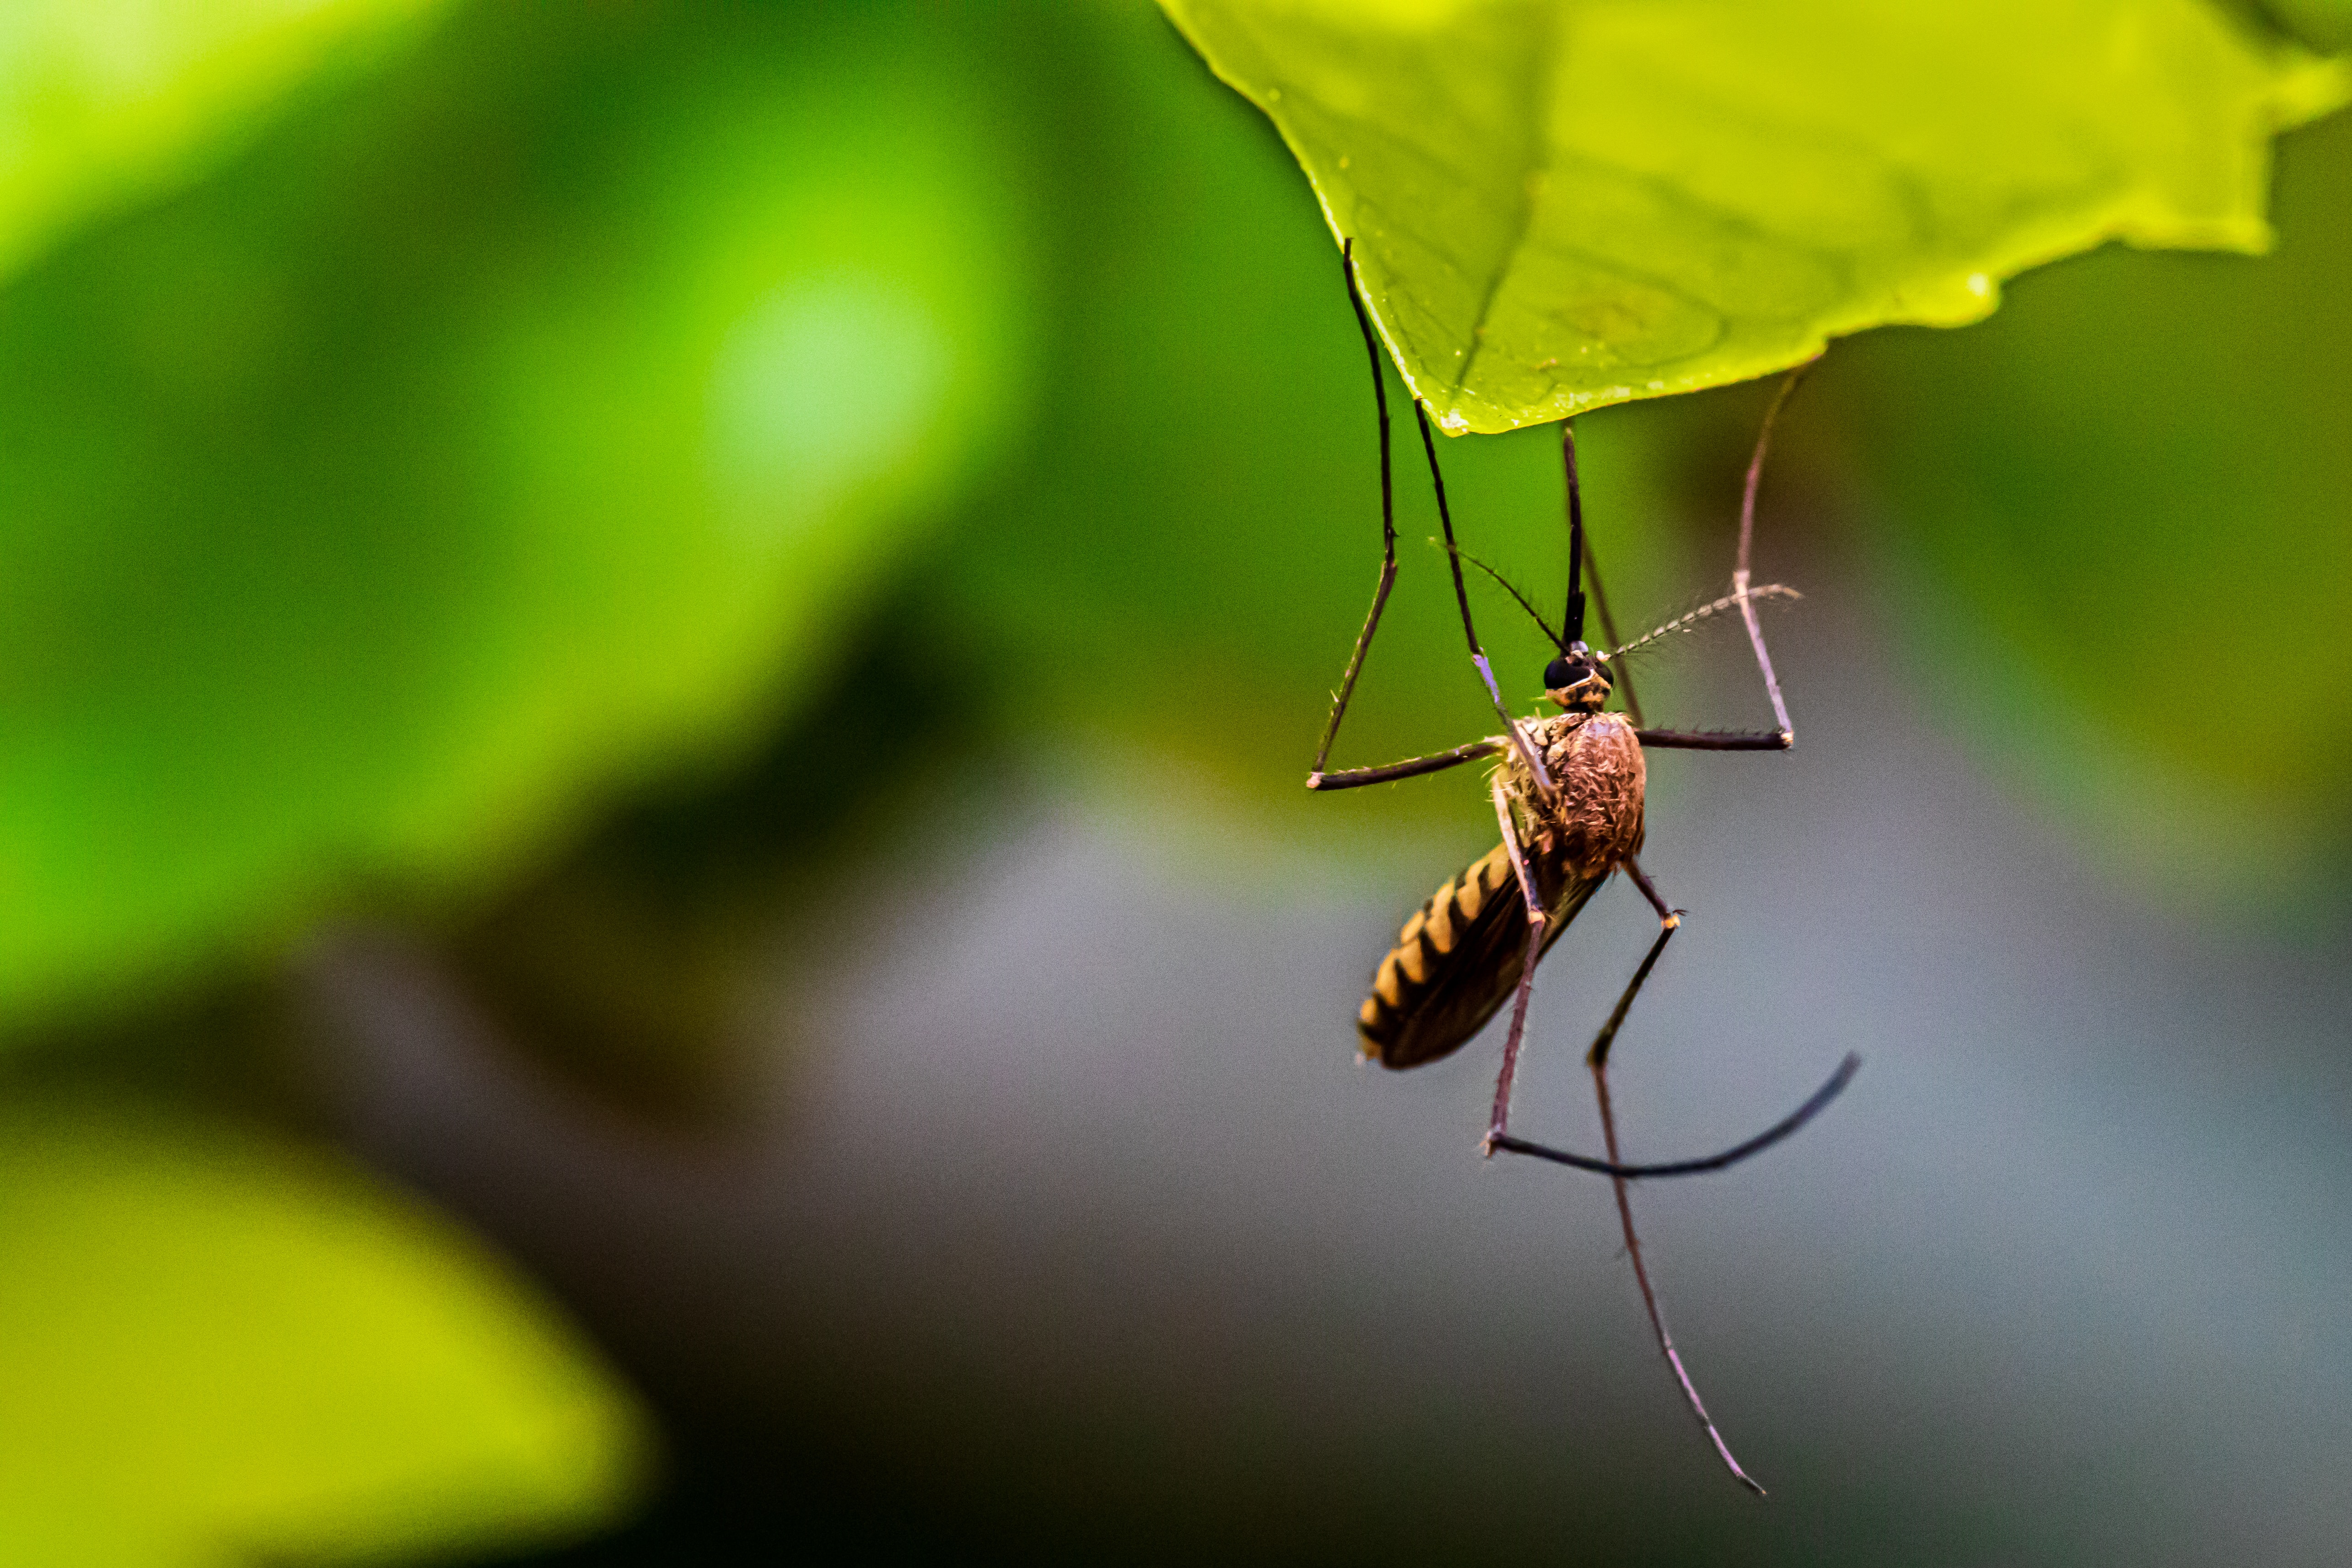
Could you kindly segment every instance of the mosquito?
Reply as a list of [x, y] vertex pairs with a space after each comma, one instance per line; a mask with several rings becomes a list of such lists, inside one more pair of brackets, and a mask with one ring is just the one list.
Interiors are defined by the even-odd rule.
[[[1791, 373], [1769, 404], [1745, 479], [1731, 593], [1628, 643], [1619, 643], [1583, 518], [1572, 428], [1560, 422], [1570, 549], [1563, 623], [1556, 632], [1515, 587], [1458, 548], [1425, 405], [1414, 408], [1432, 478], [1455, 596], [1473, 665], [1502, 724], [1501, 732], [1441, 752], [1381, 766], [1326, 772], [1326, 764], [1397, 574], [1390, 430], [1381, 353], [1346, 241], [1342, 268], [1371, 364], [1380, 432], [1384, 558], [1372, 606], [1353, 649], [1306, 785], [1322, 792], [1401, 780], [1493, 758], [1488, 791], [1501, 835], [1497, 847], [1444, 884], [1409, 918], [1379, 967], [1357, 1020], [1365, 1055], [1393, 1069], [1410, 1068], [1451, 1055], [1475, 1036], [1509, 997], [1513, 1005], [1483, 1150], [1524, 1155], [1610, 1176], [1630, 1262], [1658, 1346], [1687, 1405], [1730, 1475], [1760, 1497], [1765, 1490], [1738, 1463], [1707, 1412], [1675, 1344], [1643, 1258], [1629, 1198], [1629, 1182], [1725, 1170], [1793, 1134], [1844, 1090], [1861, 1064], [1852, 1054], [1797, 1110], [1751, 1138], [1712, 1155], [1662, 1163], [1622, 1162], [1606, 1071], [1611, 1050], [1633, 1005], [1684, 919], [1642, 868], [1646, 749], [1786, 752], [1794, 731], [1759, 621], [1758, 604], [1797, 595], [1784, 584], [1753, 584], [1750, 565], [1756, 499], [1774, 424], [1806, 367]], [[1655, 912], [1660, 928], [1587, 1052], [1607, 1157], [1578, 1153], [1515, 1135], [1509, 1120], [1535, 968], [1605, 881], [1621, 869]], [[1770, 731], [1677, 731], [1646, 727], [1629, 677], [1610, 672], [1625, 654], [1735, 609], [1747, 629], [1776, 724]], [[1495, 576], [1545, 632], [1557, 652], [1542, 674], [1544, 696], [1559, 712], [1524, 720], [1509, 712], [1474, 626], [1463, 568], [1465, 560]], [[1607, 651], [1585, 643], [1588, 577]], [[1604, 708], [1622, 684], [1627, 712]]]

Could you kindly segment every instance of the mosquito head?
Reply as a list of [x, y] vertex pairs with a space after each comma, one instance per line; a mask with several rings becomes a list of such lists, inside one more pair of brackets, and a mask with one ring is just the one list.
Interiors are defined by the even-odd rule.
[[1566, 711], [1590, 713], [1600, 711], [1612, 689], [1601, 662], [1582, 641], [1570, 642], [1566, 652], [1548, 664], [1544, 678], [1547, 697]]

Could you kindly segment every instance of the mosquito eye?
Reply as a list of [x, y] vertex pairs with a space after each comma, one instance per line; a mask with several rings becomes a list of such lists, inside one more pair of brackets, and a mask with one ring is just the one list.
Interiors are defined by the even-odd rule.
[[1600, 672], [1590, 660], [1562, 657], [1552, 660], [1545, 671], [1545, 689], [1549, 690], [1570, 689], [1596, 676]]

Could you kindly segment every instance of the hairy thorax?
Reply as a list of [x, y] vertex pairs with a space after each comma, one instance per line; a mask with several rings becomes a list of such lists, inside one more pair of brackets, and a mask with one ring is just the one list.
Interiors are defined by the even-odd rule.
[[1549, 795], [1533, 782], [1516, 750], [1507, 752], [1496, 771], [1517, 805], [1519, 820], [1530, 849], [1558, 857], [1561, 867], [1579, 879], [1601, 877], [1640, 849], [1643, 841], [1645, 764], [1642, 747], [1626, 716], [1615, 712], [1570, 713], [1521, 722], [1521, 727], [1557, 788]]

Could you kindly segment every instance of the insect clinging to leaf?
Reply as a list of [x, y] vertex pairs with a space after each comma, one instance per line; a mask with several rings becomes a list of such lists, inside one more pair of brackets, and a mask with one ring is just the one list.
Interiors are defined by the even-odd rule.
[[[1469, 1042], [1509, 1000], [1512, 1008], [1483, 1146], [1611, 1176], [1629, 1254], [1657, 1342], [1689, 1405], [1730, 1473], [1759, 1495], [1710, 1419], [1674, 1344], [1642, 1258], [1627, 1192], [1630, 1181], [1722, 1170], [1787, 1138], [1836, 1098], [1860, 1067], [1852, 1055], [1790, 1115], [1732, 1148], [1695, 1159], [1636, 1164], [1622, 1162], [1607, 1072], [1612, 1044], [1683, 919], [1642, 868], [1647, 749], [1787, 752], [1795, 735], [1757, 612], [1759, 604], [1797, 595], [1783, 584], [1753, 584], [1750, 565], [1757, 494], [1774, 423], [1807, 366], [1791, 374], [1771, 401], [1746, 476], [1730, 593], [1629, 643], [1618, 645], [1584, 521], [1572, 428], [1561, 422], [1569, 535], [1568, 585], [1561, 625], [1555, 630], [1507, 582], [1502, 584], [1545, 631], [1556, 652], [1542, 673], [1542, 695], [1558, 711], [1543, 717], [1516, 718], [1506, 704], [1474, 625], [1464, 571], [1426, 406], [1416, 400], [1415, 415], [1433, 481], [1454, 595], [1472, 662], [1502, 730], [1444, 752], [1381, 766], [1327, 772], [1327, 763], [1397, 575], [1390, 426], [1379, 342], [1356, 278], [1351, 240], [1343, 245], [1343, 270], [1371, 363], [1380, 432], [1384, 555], [1374, 601], [1343, 676], [1307, 786], [1318, 792], [1363, 786], [1492, 761], [1488, 791], [1501, 841], [1416, 909], [1379, 965], [1356, 1022], [1365, 1054], [1391, 1068], [1409, 1068], [1449, 1056]], [[1530, 1141], [1511, 1131], [1512, 1095], [1526, 1037], [1532, 982], [1539, 962], [1600, 889], [1621, 870], [1656, 912], [1659, 930], [1587, 1052], [1603, 1131], [1605, 1159]], [[1734, 614], [1744, 623], [1771, 710], [1774, 728], [1745, 731], [1681, 731], [1646, 727], [1619, 662], [1627, 653], [1709, 618]], [[1587, 644], [1587, 582], [1602, 632], [1612, 646], [1599, 650]], [[1628, 710], [1606, 707], [1622, 684]]]

